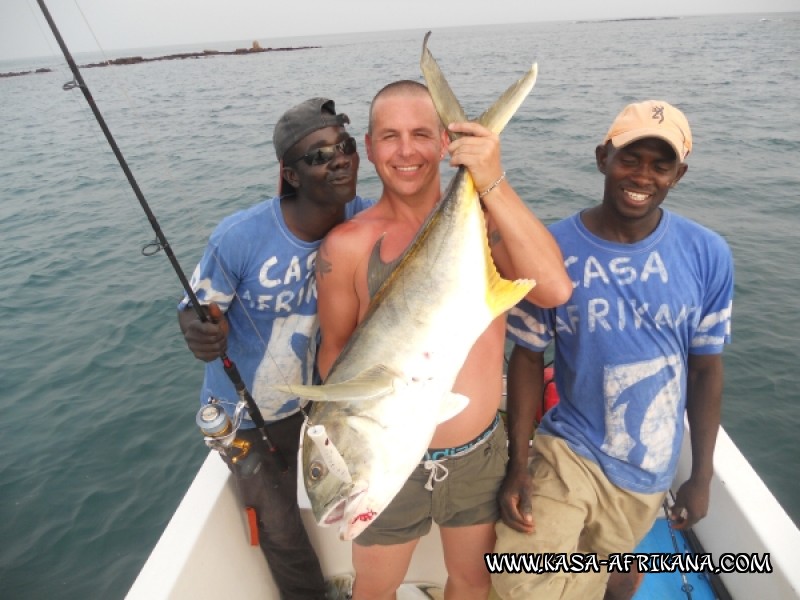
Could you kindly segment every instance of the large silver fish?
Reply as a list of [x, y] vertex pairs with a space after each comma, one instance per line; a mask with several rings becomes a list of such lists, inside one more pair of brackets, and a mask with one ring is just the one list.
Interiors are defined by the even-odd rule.
[[[397, 264], [381, 265], [379, 260], [370, 260], [370, 279], [382, 281], [364, 318], [331, 369], [323, 386], [279, 386], [283, 390], [315, 401], [303, 442], [302, 465], [306, 488], [316, 520], [323, 526], [339, 525], [341, 539], [353, 539], [381, 513], [403, 485], [425, 453], [437, 425], [459, 413], [470, 400], [450, 391], [471, 347], [492, 321], [522, 299], [536, 283], [531, 280], [508, 281], [499, 276], [490, 254], [486, 227], [474, 184], [467, 170], [461, 167], [442, 198]], [[423, 45], [422, 71], [438, 112], [445, 126], [452, 122], [468, 120], [427, 47], [428, 34]], [[477, 120], [498, 134], [536, 83], [536, 64]], [[372, 255], [379, 258], [380, 240]]]

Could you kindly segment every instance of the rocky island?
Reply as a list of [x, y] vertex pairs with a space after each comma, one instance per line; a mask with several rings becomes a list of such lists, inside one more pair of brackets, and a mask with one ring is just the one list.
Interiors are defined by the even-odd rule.
[[[289, 51], [319, 48], [319, 46], [310, 46], [267, 48], [263, 48], [255, 40], [250, 48], [240, 48], [230, 51], [206, 50], [195, 52], [180, 53], [161, 56], [149, 57], [136, 56], [111, 59], [105, 61], [79, 65], [80, 69], [111, 66], [116, 65], [127, 65], [167, 60], [177, 60], [206, 58], [215, 56], [232, 55], [241, 56], [266, 52]], [[52, 72], [51, 68], [40, 68], [35, 70], [15, 72], [0, 73], [0, 78]]]

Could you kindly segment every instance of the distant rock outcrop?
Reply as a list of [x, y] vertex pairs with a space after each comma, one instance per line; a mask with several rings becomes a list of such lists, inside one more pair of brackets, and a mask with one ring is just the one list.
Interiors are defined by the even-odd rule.
[[[104, 67], [114, 65], [127, 65], [159, 61], [204, 58], [222, 55], [243, 55], [275, 51], [289, 51], [319, 48], [319, 46], [302, 46], [298, 47], [262, 48], [258, 41], [253, 41], [251, 48], [241, 48], [231, 51], [205, 50], [198, 52], [181, 53], [154, 57], [146, 57], [138, 56], [117, 58], [95, 63], [80, 65], [80, 68], [89, 68]], [[0, 73], [0, 78], [51, 72], [51, 68], [41, 68], [34, 71], [27, 71]]]
[[0, 77], [10, 77], [26, 75], [37, 73], [47, 73], [53, 70], [49, 68], [40, 68], [33, 71], [27, 70], [29, 71], [12, 72], [0, 73]]

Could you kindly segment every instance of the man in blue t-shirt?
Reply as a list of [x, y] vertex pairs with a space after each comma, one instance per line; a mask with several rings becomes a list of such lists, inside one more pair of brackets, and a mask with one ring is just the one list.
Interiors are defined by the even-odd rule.
[[[679, 489], [672, 511], [673, 526], [683, 530], [707, 515], [713, 453], [721, 412], [723, 345], [729, 342], [733, 284], [733, 264], [730, 250], [721, 236], [660, 206], [688, 169], [685, 159], [693, 145], [687, 118], [678, 109], [660, 100], [629, 105], [618, 115], [596, 153], [597, 167], [606, 176], [602, 203], [549, 227], [561, 247], [574, 290], [570, 301], [554, 309], [540, 309], [524, 301], [511, 311], [507, 335], [515, 343], [508, 369], [509, 467], [500, 496], [502, 520], [498, 525], [497, 552], [596, 553], [599, 560], [615, 552], [631, 552], [652, 526], [673, 478], [684, 432], [684, 412], [691, 428], [692, 475]], [[504, 574], [492, 577], [502, 598], [631, 598], [638, 583], [634, 578], [603, 573]], [[544, 416], [534, 439], [530, 467], [527, 461], [537, 398], [542, 398], [544, 350], [555, 342], [555, 373], [560, 402]]]
[[260, 442], [261, 438], [248, 414], [236, 438], [252, 443], [247, 460], [234, 464], [226, 453], [222, 455], [235, 477], [244, 504], [255, 509], [260, 535], [260, 543], [282, 598], [325, 600], [324, 584], [320, 566], [303, 525], [297, 503], [297, 454], [302, 420], [301, 404], [297, 397], [269, 389], [271, 384], [311, 384], [314, 373], [318, 330], [316, 282], [313, 275], [316, 256], [321, 240], [330, 229], [372, 204], [355, 195], [359, 160], [355, 141], [343, 127], [350, 121], [346, 114], [336, 114], [334, 101], [324, 98], [311, 98], [288, 110], [276, 123], [272, 139], [280, 166], [279, 195], [225, 218], [214, 230], [204, 254], [190, 281], [200, 303], [208, 307], [210, 322], [200, 321], [186, 298], [179, 304], [178, 319], [187, 344], [196, 357], [206, 362], [204, 382], [200, 394], [200, 404], [218, 403], [232, 419], [239, 396], [218, 359], [223, 351], [236, 364], [267, 425], [266, 434], [289, 465], [288, 473]]

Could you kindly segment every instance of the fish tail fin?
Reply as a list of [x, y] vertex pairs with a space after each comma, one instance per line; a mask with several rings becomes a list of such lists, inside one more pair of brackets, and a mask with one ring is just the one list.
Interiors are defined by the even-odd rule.
[[478, 122], [496, 134], [500, 133], [533, 88], [537, 79], [538, 65], [534, 62], [529, 71], [520, 79], [509, 87], [497, 101], [479, 117]]
[[[437, 111], [445, 128], [451, 123], [469, 120], [436, 61], [427, 47], [428, 40], [431, 34], [429, 30], [424, 39], [420, 67]], [[499, 134], [534, 87], [538, 72], [538, 67], [535, 62], [524, 76], [508, 88], [498, 100], [478, 118], [477, 122], [483, 125], [495, 133]], [[460, 136], [447, 131], [452, 139]]]
[[[432, 32], [428, 31], [424, 39], [420, 67], [436, 109], [445, 128], [451, 123], [468, 121], [466, 114], [455, 95], [436, 61], [428, 49], [426, 44]], [[453, 139], [460, 134], [454, 134], [448, 130], [448, 135]]]

